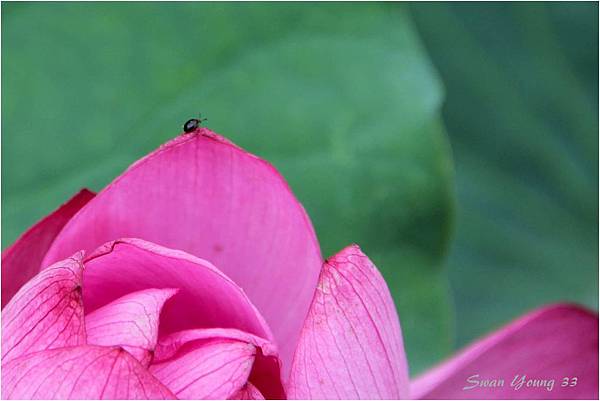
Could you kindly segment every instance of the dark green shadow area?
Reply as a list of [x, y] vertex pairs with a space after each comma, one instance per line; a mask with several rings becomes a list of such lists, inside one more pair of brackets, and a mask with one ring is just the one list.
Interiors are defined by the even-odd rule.
[[462, 345], [534, 307], [557, 301], [574, 301], [598, 309], [598, 3], [445, 4], [417, 3], [411, 5], [411, 14], [446, 88], [443, 116], [455, 157], [458, 205], [457, 212], [457, 235], [450, 254], [448, 270], [456, 304], [458, 345]]

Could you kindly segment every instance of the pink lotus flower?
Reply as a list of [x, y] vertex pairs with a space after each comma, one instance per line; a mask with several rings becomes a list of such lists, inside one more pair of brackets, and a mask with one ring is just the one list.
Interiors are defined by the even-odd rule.
[[[323, 261], [311, 222], [283, 179], [272, 166], [204, 128], [175, 139], [139, 161], [97, 195], [84, 190], [24, 234], [2, 256], [2, 398], [102, 398], [125, 399], [150, 398], [224, 399], [299, 398], [559, 398], [598, 397], [598, 315], [575, 306], [559, 305], [538, 310], [478, 342], [440, 366], [410, 383], [398, 316], [383, 277], [356, 244]], [[531, 380], [556, 380], [552, 390], [531, 384]], [[504, 387], [479, 386], [484, 380], [505, 380]], [[515, 375], [526, 376], [519, 390], [509, 384]]]

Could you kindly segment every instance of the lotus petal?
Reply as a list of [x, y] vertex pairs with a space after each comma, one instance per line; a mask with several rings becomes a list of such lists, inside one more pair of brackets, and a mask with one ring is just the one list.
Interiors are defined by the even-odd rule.
[[253, 385], [249, 381], [240, 391], [229, 399], [250, 400], [263, 400], [265, 399], [258, 389]]
[[159, 362], [173, 358], [180, 350], [195, 344], [216, 340], [236, 341], [252, 345], [255, 349], [253, 364], [249, 379], [263, 395], [270, 399], [282, 399], [286, 398], [285, 392], [281, 378], [281, 363], [275, 345], [264, 339], [239, 330], [231, 329], [216, 329], [196, 329], [177, 332], [161, 339], [156, 349], [155, 361]]
[[84, 344], [86, 340], [85, 333], [83, 307], [81, 290], [83, 266], [81, 260], [84, 255], [80, 252], [72, 257], [56, 263], [38, 274], [21, 288], [2, 312], [2, 363], [26, 354], [49, 349]]
[[74, 214], [90, 200], [95, 194], [86, 189], [82, 190], [52, 213], [44, 218], [33, 226], [17, 239], [14, 244], [2, 252], [2, 264], [1, 306], [3, 308], [23, 285], [39, 272], [42, 261], [48, 249], [58, 233]]
[[393, 301], [383, 278], [372, 263], [362, 252], [358, 246], [354, 245], [346, 248], [326, 262], [323, 266], [317, 290], [307, 317], [293, 362], [288, 394], [295, 399], [392, 399], [407, 398], [409, 389], [408, 372], [399, 322]]
[[[536, 310], [471, 345], [455, 356], [411, 382], [411, 396], [420, 399], [578, 399], [598, 399], [598, 314], [574, 305], [560, 304]], [[498, 379], [503, 379], [503, 386], [499, 385]], [[487, 386], [481, 386], [486, 381]]]
[[169, 388], [179, 399], [225, 399], [235, 394], [245, 386], [251, 371], [255, 356], [256, 350], [254, 346], [242, 341], [227, 339], [214, 339], [212, 340], [201, 340], [189, 343], [184, 347], [170, 360], [153, 364], [150, 368], [150, 372]]
[[159, 332], [164, 335], [181, 330], [202, 327], [216, 327], [237, 328], [267, 338], [271, 338], [268, 326], [242, 290], [233, 282], [210, 263], [181, 251], [165, 248], [139, 239], [123, 239], [106, 244], [98, 249], [86, 259], [86, 271], [84, 277], [84, 298], [87, 314], [129, 293], [154, 288], [178, 288], [178, 293], [165, 304], [162, 310]]
[[38, 352], [15, 359], [2, 366], [2, 399], [175, 399], [174, 395], [124, 350], [118, 347], [86, 346], [62, 348]]
[[193, 133], [179, 136], [133, 165], [85, 206], [65, 227], [57, 237], [46, 257], [46, 262], [57, 260], [79, 249], [90, 251], [108, 241], [124, 237], [137, 237], [174, 249], [179, 249], [212, 262], [244, 290], [268, 322], [277, 340], [284, 363], [289, 363], [312, 297], [322, 262], [318, 243], [312, 226], [302, 206], [296, 199], [285, 181], [271, 165], [206, 129], [202, 128]]
[[128, 294], [96, 310], [85, 316], [87, 339], [88, 344], [111, 346], [121, 346], [138, 359], [146, 367], [151, 361], [157, 343], [160, 315], [164, 303], [176, 293], [177, 289], [148, 289]]

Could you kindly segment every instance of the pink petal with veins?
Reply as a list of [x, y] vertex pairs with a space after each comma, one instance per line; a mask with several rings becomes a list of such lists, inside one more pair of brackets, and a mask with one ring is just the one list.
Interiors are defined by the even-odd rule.
[[86, 346], [62, 348], [34, 353], [15, 359], [2, 366], [2, 399], [175, 399], [174, 395], [145, 369], [134, 358], [121, 348], [93, 346]]
[[137, 237], [174, 249], [179, 249], [212, 262], [244, 290], [266, 319], [274, 333], [285, 365], [289, 363], [316, 285], [322, 261], [314, 230], [303, 208], [279, 173], [270, 164], [243, 150], [207, 129], [201, 128], [193, 133], [179, 136], [133, 165], [85, 206], [65, 227], [57, 237], [45, 258], [46, 262], [57, 260], [79, 249], [91, 251], [105, 242], [124, 237]]
[[229, 399], [246, 400], [263, 400], [265, 399], [258, 389], [253, 385], [249, 381], [244, 387]]
[[305, 323], [294, 359], [288, 393], [292, 399], [392, 399], [407, 398], [409, 389], [408, 372], [399, 322], [393, 301], [383, 278], [372, 263], [362, 252], [358, 246], [354, 245], [346, 248], [323, 264], [318, 287]]
[[79, 252], [72, 257], [56, 263], [39, 273], [21, 288], [2, 311], [2, 363], [29, 353], [55, 348], [85, 344], [85, 334], [83, 308], [81, 291], [83, 266], [81, 261], [83, 254]]
[[165, 361], [153, 364], [150, 368], [150, 372], [169, 388], [179, 399], [225, 399], [237, 393], [247, 383], [255, 358], [256, 348], [247, 342], [230, 339], [217, 338], [206, 340], [200, 340], [188, 343], [181, 348], [172, 358]]
[[128, 294], [92, 312], [85, 317], [87, 340], [88, 344], [111, 346], [122, 346], [145, 366], [150, 363], [157, 343], [160, 315], [164, 303], [170, 298], [177, 293], [177, 289], [148, 289]]
[[[428, 399], [598, 399], [598, 314], [574, 305], [560, 304], [539, 309], [530, 313], [470, 346], [455, 356], [415, 380], [411, 384], [411, 396], [415, 398]], [[526, 382], [531, 379], [555, 380], [551, 392], [545, 386], [527, 387]], [[474, 383], [502, 378], [505, 384], [501, 387], [486, 387], [476, 386], [465, 390]], [[523, 386], [517, 390], [510, 383], [518, 376], [515, 386], [521, 379], [526, 376]], [[561, 386], [565, 377], [570, 378], [566, 387]], [[571, 386], [572, 378], [576, 378], [576, 385]]]
[[201, 327], [220, 327], [237, 328], [267, 338], [271, 336], [268, 327], [259, 313], [239, 287], [210, 263], [181, 251], [165, 248], [139, 239], [122, 239], [107, 244], [97, 250], [86, 259], [86, 271], [84, 275], [84, 298], [87, 314], [129, 293], [154, 288], [175, 288], [180, 291], [164, 305], [161, 316], [160, 333], [165, 335], [175, 331]]
[[23, 285], [40, 271], [42, 260], [55, 237], [74, 214], [90, 200], [95, 194], [83, 188], [79, 193], [33, 226], [17, 239], [15, 243], [2, 252], [2, 271], [1, 304], [3, 308]]
[[259, 390], [264, 396], [270, 399], [281, 399], [286, 398], [285, 392], [281, 378], [281, 364], [276, 346], [263, 338], [258, 337], [239, 330], [214, 328], [210, 329], [194, 329], [174, 333], [160, 340], [156, 350], [155, 359], [157, 363], [171, 358], [182, 349], [209, 341], [218, 340], [237, 341], [252, 345], [256, 349], [255, 357], [249, 379]]

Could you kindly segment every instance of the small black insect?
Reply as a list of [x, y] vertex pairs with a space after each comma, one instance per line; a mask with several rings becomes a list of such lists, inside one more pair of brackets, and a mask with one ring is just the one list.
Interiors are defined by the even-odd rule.
[[198, 119], [194, 118], [187, 121], [183, 126], [184, 132], [189, 133], [194, 131], [200, 126], [201, 122], [207, 120], [206, 118], [201, 118], [201, 115], [199, 116], [200, 118]]

